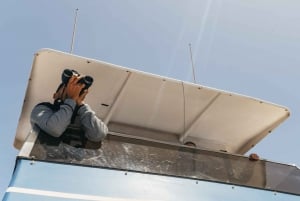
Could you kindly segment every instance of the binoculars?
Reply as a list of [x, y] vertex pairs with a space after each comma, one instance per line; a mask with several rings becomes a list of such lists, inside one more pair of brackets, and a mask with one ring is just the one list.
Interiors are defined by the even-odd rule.
[[[70, 78], [74, 75], [76, 76], [80, 76], [80, 75], [76, 70], [66, 69], [65, 69], [62, 74], [62, 77], [61, 77], [63, 85], [64, 83], [66, 86]], [[91, 86], [93, 82], [93, 78], [90, 76], [84, 76], [79, 79], [77, 83], [81, 83], [85, 84], [85, 86], [80, 93], [84, 93], [82, 92], [87, 89]]]

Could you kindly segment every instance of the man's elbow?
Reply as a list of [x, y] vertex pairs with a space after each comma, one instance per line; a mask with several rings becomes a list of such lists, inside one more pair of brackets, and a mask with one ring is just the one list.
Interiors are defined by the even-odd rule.
[[50, 129], [45, 129], [46, 133], [52, 136], [53, 137], [59, 138], [63, 133], [64, 131], [61, 129], [57, 128], [54, 128]]
[[87, 135], [87, 138], [91, 141], [95, 142], [99, 142], [103, 140], [106, 136], [108, 132], [109, 131], [106, 130], [102, 131], [97, 132], [97, 134], [95, 135]]

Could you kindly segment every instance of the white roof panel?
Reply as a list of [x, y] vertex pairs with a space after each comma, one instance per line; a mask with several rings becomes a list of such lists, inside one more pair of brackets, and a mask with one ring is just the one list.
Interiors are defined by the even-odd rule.
[[289, 116], [289, 112], [287, 108], [267, 102], [249, 97], [211, 88], [155, 75], [95, 60], [48, 49], [44, 49], [35, 54], [34, 60], [23, 107], [17, 131], [14, 145], [19, 149], [22, 145], [31, 128], [29, 117], [32, 109], [39, 102], [52, 101], [52, 95], [61, 81], [61, 73], [66, 68], [74, 69], [84, 75], [90, 75], [94, 78], [94, 82], [87, 97], [86, 101], [94, 110], [99, 117], [108, 124], [111, 133], [120, 133], [137, 137], [147, 138], [153, 140], [167, 141], [171, 143], [182, 143], [186, 141], [194, 141], [199, 147], [216, 150], [225, 150], [229, 152], [242, 154], [246, 152]]

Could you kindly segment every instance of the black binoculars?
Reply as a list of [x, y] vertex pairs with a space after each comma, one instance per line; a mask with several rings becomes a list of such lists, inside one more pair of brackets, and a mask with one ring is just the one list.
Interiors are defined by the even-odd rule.
[[[66, 86], [69, 80], [73, 75], [77, 76], [81, 76], [80, 75], [76, 70], [66, 69], [65, 69], [62, 74], [62, 77], [61, 77], [63, 85], [64, 83]], [[85, 84], [85, 86], [82, 90], [81, 93], [83, 93], [83, 91], [87, 89], [91, 86], [93, 82], [93, 78], [90, 76], [84, 76], [79, 79], [77, 83], [81, 83]]]

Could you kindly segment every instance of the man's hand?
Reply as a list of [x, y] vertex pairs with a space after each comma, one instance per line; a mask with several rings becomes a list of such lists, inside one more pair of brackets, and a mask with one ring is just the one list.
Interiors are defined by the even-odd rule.
[[84, 100], [86, 96], [88, 93], [88, 89], [85, 89], [81, 95], [80, 95], [76, 101], [77, 105], [80, 106], [84, 104]]
[[85, 87], [85, 84], [81, 83], [78, 83], [78, 80], [81, 78], [77, 76], [72, 76], [69, 81], [66, 88], [66, 98], [74, 99], [72, 100], [76, 101], [77, 106], [78, 105], [82, 105], [83, 103], [83, 101], [87, 93], [88, 93], [86, 89], [84, 92], [85, 93], [80, 94], [81, 90]]

